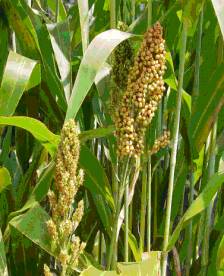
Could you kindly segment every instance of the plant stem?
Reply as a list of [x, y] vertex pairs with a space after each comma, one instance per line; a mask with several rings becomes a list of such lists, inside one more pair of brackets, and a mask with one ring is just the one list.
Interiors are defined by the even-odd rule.
[[147, 198], [147, 251], [150, 252], [151, 248], [151, 184], [152, 180], [151, 173], [151, 154], [148, 158], [148, 177]]
[[135, 19], [135, 0], [132, 0], [131, 3], [132, 19], [133, 22]]
[[125, 262], [128, 262], [128, 255], [129, 251], [128, 246], [128, 239], [129, 223], [129, 216], [128, 203], [129, 187], [128, 182], [125, 186], [125, 195], [124, 200], [125, 216], [125, 229], [124, 244], [124, 248]]
[[176, 162], [177, 149], [178, 143], [178, 139], [180, 119], [182, 92], [184, 72], [185, 60], [186, 45], [187, 39], [187, 25], [185, 21], [183, 23], [181, 39], [180, 61], [178, 79], [178, 83], [177, 98], [175, 115], [174, 119], [173, 140], [171, 154], [170, 167], [169, 182], [168, 186], [167, 205], [166, 210], [165, 227], [163, 247], [163, 253], [162, 272], [162, 276], [166, 276], [167, 257], [167, 253], [166, 251], [168, 243], [170, 228], [170, 223], [172, 203], [173, 190], [174, 186], [174, 177]]
[[[207, 268], [209, 261], [209, 239], [211, 228], [211, 224], [212, 212], [214, 200], [212, 200], [205, 212], [204, 237], [202, 247], [202, 275], [206, 276], [207, 274]], [[217, 122], [216, 122], [213, 127], [211, 135], [210, 150], [210, 156], [208, 166], [208, 179], [212, 178], [211, 177], [215, 172], [215, 168], [216, 150], [216, 146], [217, 126]]]
[[201, 45], [202, 34], [203, 18], [203, 7], [200, 15], [199, 26], [199, 27], [197, 35], [196, 49], [195, 66], [194, 79], [194, 83], [192, 97], [192, 109], [193, 107], [192, 113], [194, 112], [195, 108], [195, 103], [197, 98], [199, 94], [199, 83], [200, 65]]
[[58, 22], [59, 14], [59, 0], [56, 0], [56, 4], [55, 17], [55, 22], [57, 23]]
[[124, 161], [124, 165], [121, 174], [121, 181], [120, 186], [118, 190], [118, 197], [116, 203], [114, 221], [114, 223], [112, 231], [112, 236], [109, 251], [107, 266], [107, 270], [109, 270], [111, 268], [113, 269], [115, 265], [115, 263], [113, 259], [113, 255], [116, 254], [116, 239], [118, 227], [118, 221], [123, 197], [126, 183], [128, 169], [129, 163], [129, 157]]
[[[145, 237], [145, 226], [146, 208], [146, 202], [147, 184], [147, 162], [145, 162], [145, 155], [142, 161], [143, 165], [142, 163], [142, 186], [141, 199], [141, 203], [140, 220], [140, 247], [141, 255], [144, 251]], [[146, 144], [145, 147], [146, 149]]]
[[116, 27], [116, 0], [110, 0], [110, 25], [111, 29], [115, 29]]
[[148, 22], [148, 26], [149, 28], [152, 24], [152, 0], [148, 0], [148, 19], [147, 17]]

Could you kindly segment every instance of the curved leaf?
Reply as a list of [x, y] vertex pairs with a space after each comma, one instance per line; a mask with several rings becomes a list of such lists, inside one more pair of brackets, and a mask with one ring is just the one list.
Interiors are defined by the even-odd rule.
[[0, 125], [9, 125], [19, 127], [24, 129], [28, 131], [46, 148], [51, 155], [52, 156], [54, 156], [55, 152], [56, 152], [58, 143], [60, 139], [61, 138], [57, 135], [53, 134], [43, 123], [35, 119], [28, 117], [19, 116], [7, 117], [2, 117], [1, 115], [0, 120]]
[[103, 65], [113, 50], [118, 44], [127, 39], [134, 36], [131, 34], [127, 33], [116, 30], [108, 30], [96, 36], [90, 44], [86, 51], [81, 63], [79, 69], [72, 92], [71, 98], [70, 98], [69, 102], [66, 116], [66, 120], [70, 119], [75, 117], [81, 105], [93, 83], [95, 78], [98, 71]]
[[20, 55], [14, 52], [10, 52], [7, 61], [2, 81], [0, 91], [0, 116], [12, 115], [15, 111], [15, 110], [24, 91], [29, 89], [39, 84], [41, 80], [40, 65], [35, 61]]
[[182, 218], [179, 222], [170, 238], [169, 243], [167, 249], [167, 251], [171, 250], [174, 245], [179, 237], [179, 235], [181, 231], [187, 224], [187, 222], [206, 208], [209, 204], [213, 198], [215, 194], [221, 186], [224, 181], [224, 174], [216, 174], [211, 177], [211, 178], [205, 188], [200, 195], [196, 198], [188, 209], [185, 213]]

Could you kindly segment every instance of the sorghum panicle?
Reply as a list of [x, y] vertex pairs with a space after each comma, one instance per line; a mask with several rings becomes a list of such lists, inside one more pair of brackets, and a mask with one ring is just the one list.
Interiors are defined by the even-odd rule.
[[170, 132], [168, 131], [164, 131], [163, 135], [156, 140], [151, 150], [150, 149], [150, 153], [151, 155], [157, 153], [160, 149], [165, 148], [168, 144], [169, 146], [170, 140]]
[[[114, 118], [115, 110], [120, 101], [122, 97], [123, 93], [126, 89], [127, 88], [128, 76], [130, 69], [133, 64], [134, 52], [130, 43], [130, 41], [126, 40], [125, 40], [116, 47], [112, 54], [111, 60], [111, 64], [112, 68], [111, 75], [112, 82], [111, 85], [110, 106], [111, 114], [112, 118]], [[118, 29], [122, 31], [127, 31], [128, 26], [123, 23], [124, 22], [119, 22], [118, 25]]]
[[[75, 211], [73, 208], [73, 204], [74, 198], [79, 188], [83, 183], [84, 173], [81, 169], [77, 172], [78, 161], [79, 159], [80, 145], [78, 135], [78, 130], [74, 120], [69, 120], [64, 124], [61, 135], [61, 141], [58, 148], [56, 160], [55, 183], [55, 191], [49, 191], [48, 194], [49, 201], [52, 214], [52, 218], [47, 223], [47, 228], [52, 240], [53, 248], [58, 256], [58, 259], [63, 267], [73, 266], [77, 264], [79, 256], [84, 249], [86, 243], [81, 243], [80, 239], [75, 238], [74, 232], [76, 229], [82, 218], [84, 210], [84, 205], [83, 201], [80, 201]], [[45, 266], [45, 274], [47, 275], [49, 267]]]
[[161, 24], [157, 23], [145, 33], [141, 47], [128, 76], [127, 88], [124, 94], [120, 104], [116, 112], [116, 117], [115, 121], [116, 129], [116, 134], [118, 138], [118, 152], [121, 157], [127, 155], [132, 156], [138, 156], [142, 153], [145, 130], [150, 123], [155, 114], [156, 110], [165, 90], [163, 76], [166, 68], [165, 63], [165, 42], [162, 36], [163, 34]]

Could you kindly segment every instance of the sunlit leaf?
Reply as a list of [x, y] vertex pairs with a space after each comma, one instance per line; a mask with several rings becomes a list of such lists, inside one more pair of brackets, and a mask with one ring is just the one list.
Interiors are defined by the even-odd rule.
[[118, 44], [127, 39], [134, 36], [133, 35], [116, 30], [110, 30], [100, 34], [96, 36], [90, 44], [86, 51], [81, 63], [79, 69], [72, 92], [72, 94], [69, 102], [68, 109], [66, 115], [66, 119], [74, 118], [76, 115], [82, 103], [89, 91], [93, 83], [95, 78], [98, 71], [103, 65], [113, 50]]
[[19, 127], [24, 129], [30, 132], [49, 152], [53, 157], [55, 154], [59, 140], [60, 140], [59, 136], [58, 136], [54, 134], [41, 122], [35, 119], [27, 117], [20, 116], [6, 117], [1, 116], [0, 119], [0, 125], [9, 125]]
[[41, 80], [40, 71], [40, 65], [35, 61], [20, 55], [14, 52], [10, 52], [7, 61], [2, 81], [0, 89], [0, 116], [12, 115], [15, 111], [20, 99], [22, 96], [24, 91], [29, 89], [39, 84]]

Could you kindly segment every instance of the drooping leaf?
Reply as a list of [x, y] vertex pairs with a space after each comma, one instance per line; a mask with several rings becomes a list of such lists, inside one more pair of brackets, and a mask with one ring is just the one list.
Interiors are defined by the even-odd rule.
[[118, 44], [127, 39], [134, 36], [133, 35], [115, 30], [109, 30], [96, 36], [90, 44], [85, 53], [81, 63], [79, 69], [72, 92], [71, 98], [70, 98], [66, 115], [66, 120], [70, 119], [75, 117], [81, 105], [93, 83], [95, 78], [98, 71], [103, 65], [113, 50]]
[[0, 125], [9, 125], [19, 127], [24, 129], [28, 131], [45, 147], [52, 156], [55, 154], [60, 137], [59, 136], [54, 134], [41, 122], [35, 119], [29, 117], [17, 116], [9, 117], [5, 117], [1, 116], [0, 119]]
[[41, 79], [40, 72], [40, 65], [35, 61], [20, 55], [16, 53], [11, 51], [8, 56], [8, 57], [3, 77], [0, 89], [0, 115], [5, 116], [12, 115], [15, 111], [15, 110], [24, 91], [29, 89], [39, 84]]
[[168, 251], [172, 249], [176, 242], [182, 229], [183, 229], [192, 218], [204, 210], [209, 204], [213, 198], [215, 194], [221, 186], [224, 181], [224, 174], [214, 174], [210, 179], [205, 188], [201, 193], [193, 202], [187, 210], [179, 222], [169, 240], [169, 243], [167, 249]]
[[120, 275], [125, 276], [156, 276], [160, 275], [160, 257], [161, 253], [157, 251], [151, 251], [148, 258], [145, 260], [141, 262], [131, 263], [118, 263], [118, 268], [119, 274], [115, 271], [102, 271], [92, 266], [91, 266], [82, 272], [80, 276], [116, 276]]
[[8, 186], [12, 184], [11, 181], [11, 177], [9, 172], [6, 168], [2, 167], [0, 167], [0, 193], [6, 189], [8, 188]]

